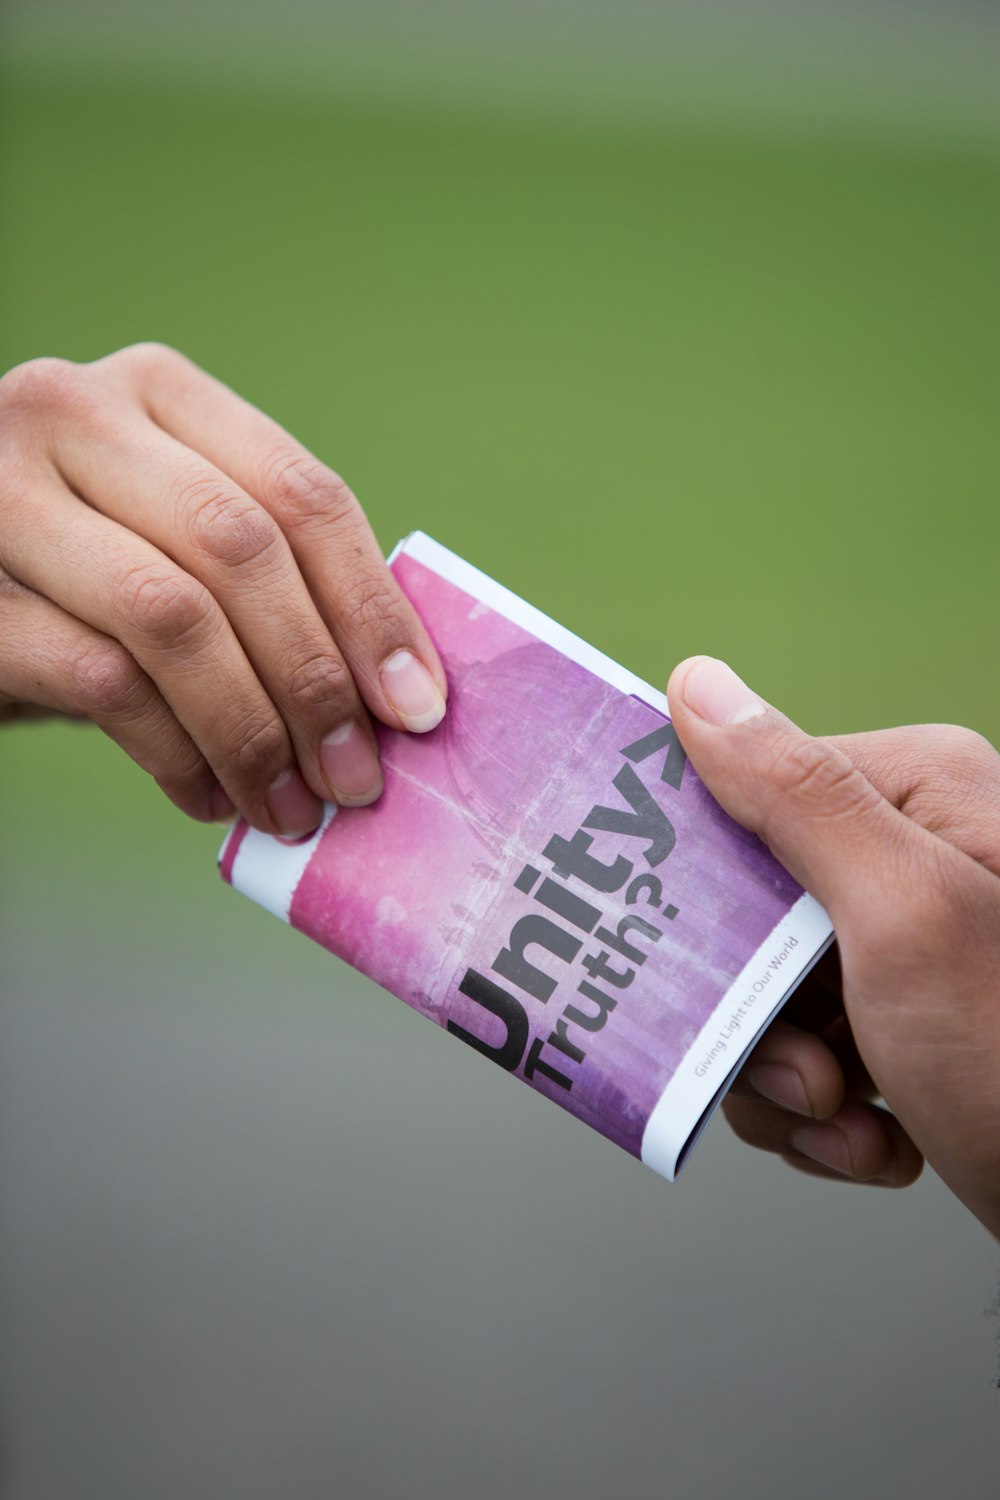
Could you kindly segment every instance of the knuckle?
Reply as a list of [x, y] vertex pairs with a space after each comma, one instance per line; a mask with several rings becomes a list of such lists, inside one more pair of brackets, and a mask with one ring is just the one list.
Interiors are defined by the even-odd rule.
[[145, 639], [156, 645], [178, 645], [204, 627], [214, 610], [214, 602], [206, 589], [192, 577], [179, 571], [165, 571], [154, 564], [135, 568], [124, 580], [121, 589], [125, 612], [130, 624]]
[[907, 746], [905, 790], [898, 800], [898, 806], [909, 817], [972, 853], [976, 849], [988, 858], [995, 841], [996, 806], [1000, 793], [1000, 755], [987, 739], [971, 729], [953, 725], [924, 725], [913, 729]]
[[800, 805], [807, 804], [819, 814], [843, 815], [861, 807], [872, 794], [872, 788], [847, 757], [823, 740], [806, 737], [797, 737], [781, 751], [776, 768], [776, 784], [781, 795], [792, 799]]
[[87, 643], [74, 659], [71, 670], [74, 693], [81, 710], [91, 716], [116, 716], [127, 710], [133, 703], [144, 682], [144, 675], [130, 654], [122, 647], [110, 642]]
[[274, 520], [259, 506], [252, 501], [221, 492], [216, 485], [197, 482], [187, 487], [187, 501], [190, 514], [190, 527], [192, 539], [198, 550], [212, 561], [232, 569], [247, 568], [274, 550], [280, 541], [280, 532]]
[[146, 395], [164, 382], [183, 374], [184, 370], [190, 368], [190, 363], [182, 354], [166, 345], [153, 341], [143, 341], [122, 348], [94, 362], [94, 369], [100, 371], [107, 382], [133, 401], [137, 398], [145, 406]]
[[184, 366], [188, 363], [184, 356], [170, 346], [154, 340], [144, 340], [125, 347], [108, 357], [108, 362], [132, 366], [141, 371], [155, 373]]
[[284, 527], [291, 528], [317, 526], [341, 526], [359, 515], [358, 503], [344, 480], [334, 472], [308, 454], [283, 447], [274, 451], [266, 458], [263, 468], [264, 491]]
[[345, 635], [352, 640], [361, 640], [378, 632], [392, 612], [396, 601], [390, 587], [388, 570], [384, 570], [385, 577], [375, 573], [366, 573], [353, 580], [344, 598], [339, 601], [338, 613]]
[[262, 717], [249, 718], [242, 724], [240, 734], [231, 754], [231, 764], [236, 778], [244, 783], [255, 781], [273, 770], [277, 763], [287, 756], [287, 737], [283, 726], [275, 717]]
[[355, 698], [353, 681], [345, 664], [337, 658], [328, 654], [319, 654], [299, 661], [290, 673], [289, 691], [295, 704], [312, 715], [336, 707], [346, 713], [351, 712], [345, 701]]
[[1000, 767], [1000, 757], [994, 747], [984, 736], [969, 728], [955, 725], [934, 726], [930, 733], [929, 751], [941, 766], [951, 771], [961, 780], [979, 783], [985, 771], [995, 773]]
[[195, 745], [191, 744], [175, 751], [155, 773], [157, 782], [168, 795], [175, 793], [186, 793], [202, 789], [215, 782], [215, 777], [205, 758]]
[[6, 373], [0, 381], [0, 406], [8, 406], [20, 413], [27, 411], [63, 414], [86, 397], [86, 379], [80, 366], [69, 361], [53, 357], [42, 357], [17, 366]]
[[9, 601], [21, 602], [28, 597], [30, 591], [9, 575], [4, 569], [0, 566], [0, 602]]

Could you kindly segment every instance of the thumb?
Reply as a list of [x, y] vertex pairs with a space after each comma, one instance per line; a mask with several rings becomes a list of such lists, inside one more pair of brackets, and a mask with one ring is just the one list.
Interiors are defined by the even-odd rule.
[[668, 684], [669, 713], [690, 761], [713, 796], [736, 821], [760, 837], [795, 878], [827, 907], [836, 924], [839, 914], [863, 910], [876, 891], [883, 893], [903, 878], [903, 862], [911, 864], [913, 839], [931, 838], [890, 805], [838, 747], [826, 740], [810, 737], [758, 696], [723, 662], [705, 656], [689, 658], [675, 669]]

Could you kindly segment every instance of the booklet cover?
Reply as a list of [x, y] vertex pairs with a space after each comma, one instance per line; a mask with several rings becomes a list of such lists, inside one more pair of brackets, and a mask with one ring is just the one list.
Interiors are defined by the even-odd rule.
[[377, 804], [356, 810], [329, 806], [320, 831], [291, 844], [234, 824], [219, 858], [223, 877], [492, 1061], [519, 1077], [672, 1181], [757, 1036], [832, 939], [830, 919], [761, 844], [724, 814], [687, 762], [660, 694], [425, 535], [415, 532], [392, 554], [391, 567], [438, 647], [449, 681], [448, 713], [439, 727], [420, 737], [377, 727], [386, 789]]

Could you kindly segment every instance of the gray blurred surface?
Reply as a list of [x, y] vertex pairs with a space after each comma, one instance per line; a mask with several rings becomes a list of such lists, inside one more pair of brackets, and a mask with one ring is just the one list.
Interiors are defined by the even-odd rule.
[[114, 858], [102, 859], [102, 813], [68, 784], [53, 795], [83, 808], [73, 843], [61, 852], [20, 835], [3, 847], [4, 998], [0, 1018], [0, 1370], [5, 1500], [317, 1500], [321, 1497], [595, 1497], [649, 1493], [683, 1498], [905, 1496], [910, 1500], [979, 1500], [1000, 1490], [995, 1323], [984, 1315], [1000, 1266], [996, 1246], [931, 1177], [900, 1196], [809, 1181], [739, 1147], [717, 1121], [680, 1184], [671, 1187], [216, 882], [204, 831], [179, 829], [191, 856], [184, 880], [156, 864], [157, 830], [179, 824], [150, 791], [149, 827], [113, 831]]
[[1000, 126], [996, 74], [1000, 51], [1000, 10], [992, 0], [609, 0], [382, 0], [182, 0], [167, 7], [149, 0], [7, 0], [0, 10], [4, 51], [14, 60], [45, 60], [170, 72], [225, 88], [237, 79], [309, 92], [417, 97], [547, 115], [580, 114], [599, 119], [705, 118], [756, 125], [795, 122], [798, 128], [940, 138], [969, 135], [995, 142]]

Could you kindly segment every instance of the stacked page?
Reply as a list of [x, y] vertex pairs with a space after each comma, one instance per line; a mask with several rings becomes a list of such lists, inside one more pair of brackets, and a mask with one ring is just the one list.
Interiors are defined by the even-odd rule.
[[236, 823], [219, 859], [224, 878], [501, 1067], [510, 1071], [672, 1181], [760, 1032], [833, 938], [829, 917], [757, 840], [725, 815], [689, 765], [669, 720], [666, 698], [422, 533], [414, 533], [394, 553], [390, 564], [437, 646], [449, 679], [448, 711], [440, 727], [423, 737], [377, 728], [386, 787], [380, 802], [363, 809], [327, 808], [322, 828], [305, 840], [288, 844]]

